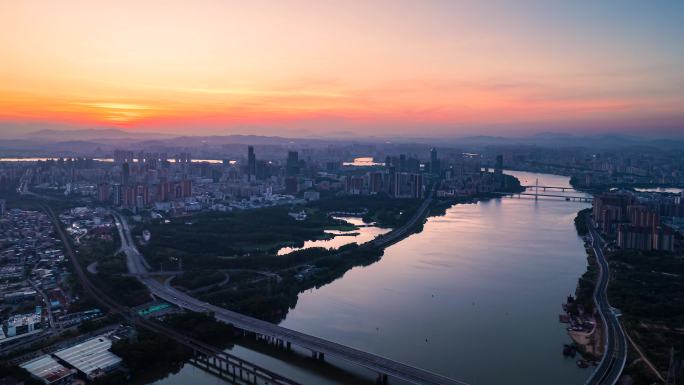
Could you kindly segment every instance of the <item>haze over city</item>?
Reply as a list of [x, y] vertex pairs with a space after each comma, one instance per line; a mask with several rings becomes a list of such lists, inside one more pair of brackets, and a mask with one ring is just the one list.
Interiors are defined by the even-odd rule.
[[684, 4], [678, 1], [486, 1], [367, 1], [256, 1], [248, 3], [200, 0], [189, 6], [183, 1], [119, 1], [113, 2], [29, 0], [0, 2], [0, 136], [11, 137], [42, 129], [109, 128], [177, 134], [248, 134], [305, 137], [454, 137], [470, 135], [526, 135], [540, 132], [644, 134], [670, 136], [684, 132], [684, 52], [682, 47]]
[[582, 0], [253, 0], [0, 0], [0, 385], [681, 385], [684, 373], [684, 1]]

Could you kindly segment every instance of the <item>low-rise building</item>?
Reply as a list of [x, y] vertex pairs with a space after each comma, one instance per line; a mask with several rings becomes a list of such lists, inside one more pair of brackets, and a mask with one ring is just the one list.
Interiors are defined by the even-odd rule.
[[7, 319], [7, 336], [12, 337], [32, 332], [42, 328], [41, 317], [42, 312], [40, 307], [37, 307], [34, 313], [14, 315]]
[[90, 380], [97, 378], [118, 368], [122, 364], [122, 359], [114, 354], [109, 350], [113, 342], [106, 336], [100, 336], [88, 340], [72, 347], [58, 351], [54, 355], [62, 361], [76, 369]]
[[77, 372], [76, 370], [67, 368], [48, 355], [45, 355], [20, 365], [20, 367], [29, 372], [33, 378], [48, 385], [63, 385], [70, 384]]

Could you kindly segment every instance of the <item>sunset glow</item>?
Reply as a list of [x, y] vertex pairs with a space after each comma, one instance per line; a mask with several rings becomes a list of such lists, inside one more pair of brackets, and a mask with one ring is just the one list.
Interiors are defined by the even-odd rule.
[[524, 12], [517, 1], [430, 1], [377, 1], [361, 2], [321, 1], [237, 2], [202, 0], [190, 3], [179, 1], [1, 1], [0, 7], [0, 134], [12, 134], [23, 124], [109, 127], [162, 132], [293, 134], [303, 131], [322, 135], [342, 131], [361, 135], [380, 134], [450, 136], [478, 133], [534, 132], [559, 129], [579, 131], [625, 131], [657, 130], [668, 134], [684, 128], [684, 28], [680, 23], [684, 13], [682, 2], [580, 2], [530, 1]]

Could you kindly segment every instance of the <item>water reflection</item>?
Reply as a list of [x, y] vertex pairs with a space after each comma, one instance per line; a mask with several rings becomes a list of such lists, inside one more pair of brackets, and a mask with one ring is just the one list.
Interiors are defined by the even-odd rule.
[[359, 158], [355, 158], [352, 162], [343, 162], [343, 166], [364, 167], [380, 166], [384, 166], [385, 164], [386, 163], [376, 162], [375, 161], [373, 157], [357, 157]]
[[[351, 269], [341, 278], [325, 286], [302, 293], [296, 306], [280, 325], [345, 344], [479, 385], [552, 383], [562, 385], [582, 384], [592, 369], [578, 369], [573, 360], [562, 357], [562, 344], [569, 341], [563, 324], [557, 323], [562, 300], [575, 289], [578, 277], [585, 271], [586, 261], [582, 241], [576, 234], [573, 221], [576, 211], [590, 205], [561, 199], [536, 201], [527, 199], [501, 198], [475, 204], [457, 205], [447, 210], [445, 216], [429, 218], [422, 231], [388, 248], [380, 261], [368, 266]], [[343, 384], [348, 382], [323, 377], [282, 362], [274, 363], [271, 358], [233, 350], [234, 354], [248, 357], [257, 363], [306, 384]], [[194, 369], [183, 369], [180, 373], [156, 384], [171, 385], [191, 382], [199, 385], [218, 383], [215, 379]], [[540, 185], [569, 186], [567, 177], [509, 171], [525, 184], [533, 184], [538, 177]]]
[[[300, 295], [297, 307], [288, 314], [281, 325], [369, 351], [475, 384], [532, 384], [543, 378], [554, 384], [581, 384], [590, 371], [577, 368], [573, 360], [565, 359], [561, 353], [562, 344], [569, 341], [563, 325], [558, 323], [561, 302], [566, 295], [573, 292], [579, 276], [584, 272], [586, 264], [582, 242], [576, 234], [573, 223], [575, 213], [589, 204], [559, 200], [532, 201], [524, 199], [502, 198], [474, 204], [453, 206], [443, 217], [430, 218], [421, 232], [389, 248], [379, 262], [363, 268], [355, 268], [333, 283]], [[533, 184], [538, 177], [540, 184], [569, 187], [568, 178], [539, 174], [511, 172], [525, 184]]]
[[294, 251], [316, 247], [337, 249], [342, 246], [353, 243], [362, 244], [390, 231], [390, 229], [380, 228], [372, 224], [367, 224], [363, 222], [361, 218], [353, 217], [335, 217], [335, 218], [344, 220], [358, 227], [358, 229], [349, 231], [333, 230], [327, 230], [324, 232], [334, 237], [329, 239], [305, 241], [303, 247], [284, 247], [278, 250], [277, 255], [284, 255]]

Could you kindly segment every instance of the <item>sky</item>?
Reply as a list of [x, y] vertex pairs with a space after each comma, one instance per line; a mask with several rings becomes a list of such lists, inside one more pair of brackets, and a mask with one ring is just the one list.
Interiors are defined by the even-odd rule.
[[542, 132], [592, 133], [597, 132], [684, 135], [684, 1], [450, 0], [366, 0], [362, 1], [328, 0], [297, 1], [153, 0], [82, 1], [70, 0], [0, 0], [0, 137], [8, 137], [43, 128], [79, 128], [114, 127], [127, 130], [187, 134], [241, 134], [350, 137], [355, 136], [452, 137], [471, 135], [521, 135]]

